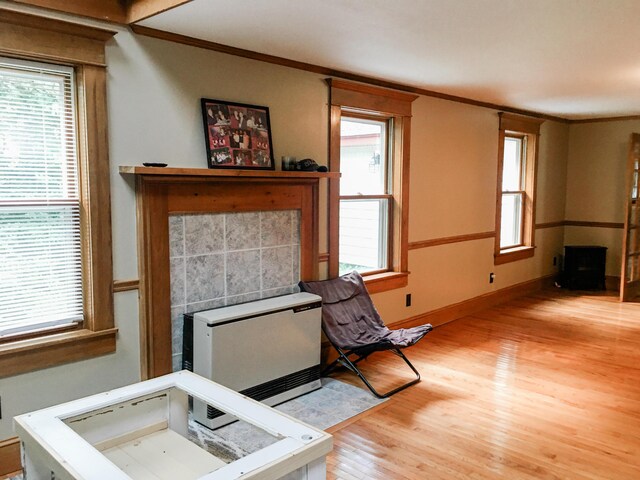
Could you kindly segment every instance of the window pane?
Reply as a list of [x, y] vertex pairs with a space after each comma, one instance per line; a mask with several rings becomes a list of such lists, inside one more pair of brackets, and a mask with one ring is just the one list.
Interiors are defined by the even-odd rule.
[[77, 173], [75, 102], [72, 68], [0, 58], [0, 337], [33, 329], [57, 324], [81, 321], [83, 316], [80, 223], [80, 204]]
[[81, 244], [79, 234], [79, 209], [77, 205], [66, 206], [1, 208], [0, 213], [0, 258], [2, 262], [0, 281], [0, 336], [26, 330], [31, 326], [41, 326], [45, 324], [67, 323], [82, 320], [82, 291], [80, 254]]
[[341, 178], [340, 183], [340, 195], [378, 195], [387, 193], [386, 170], [386, 123], [381, 121], [347, 118], [342, 117], [341, 124], [340, 163]]
[[387, 261], [388, 203], [387, 198], [368, 200], [340, 200], [340, 243], [339, 247], [340, 255], [340, 275], [353, 271], [364, 272], [388, 268]]
[[511, 137], [505, 137], [504, 144], [503, 171], [503, 176], [502, 191], [515, 191], [522, 190], [521, 171], [522, 173], [522, 139]]
[[522, 194], [518, 193], [512, 194], [502, 194], [502, 200], [501, 223], [500, 248], [505, 248], [522, 245], [521, 235], [522, 227]]

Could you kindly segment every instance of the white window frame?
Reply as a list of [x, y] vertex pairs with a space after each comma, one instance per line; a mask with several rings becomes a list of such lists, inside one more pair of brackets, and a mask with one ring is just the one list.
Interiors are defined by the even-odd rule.
[[382, 148], [384, 152], [384, 193], [376, 194], [340, 194], [340, 204], [347, 202], [379, 201], [380, 221], [378, 227], [379, 236], [377, 249], [379, 254], [378, 263], [383, 263], [382, 267], [360, 272], [365, 276], [384, 273], [389, 271], [392, 265], [393, 239], [392, 231], [393, 221], [393, 208], [394, 204], [392, 175], [394, 162], [393, 153], [389, 147], [392, 143], [393, 119], [359, 114], [343, 111], [341, 118], [353, 121], [364, 120], [384, 124], [384, 137], [382, 143]]

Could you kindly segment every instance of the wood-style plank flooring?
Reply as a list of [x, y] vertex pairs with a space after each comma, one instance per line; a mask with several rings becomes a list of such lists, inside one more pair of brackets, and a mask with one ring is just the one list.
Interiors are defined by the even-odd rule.
[[[551, 290], [539, 292], [438, 327], [417, 345], [405, 351], [422, 375], [422, 382], [392, 397], [389, 401], [349, 422], [333, 428], [334, 450], [328, 458], [328, 479], [360, 479], [640, 479], [640, 303], [621, 304], [612, 296]], [[399, 359], [387, 353], [377, 353], [361, 365], [376, 385], [390, 385], [409, 372]], [[345, 372], [338, 375], [340, 379], [361, 385], [352, 374]]]

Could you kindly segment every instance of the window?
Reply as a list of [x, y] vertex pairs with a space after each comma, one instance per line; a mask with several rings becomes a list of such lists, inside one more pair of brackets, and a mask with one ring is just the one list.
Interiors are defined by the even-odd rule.
[[83, 320], [80, 230], [80, 208], [77, 169], [73, 68], [0, 58], [0, 257], [3, 273], [0, 277], [0, 339], [34, 330], [62, 325], [74, 325]]
[[513, 115], [501, 113], [500, 118], [498, 175], [498, 195], [496, 217], [496, 234], [495, 263], [498, 264], [530, 257], [534, 255], [535, 191], [535, 181], [537, 153], [537, 143], [541, 121]]
[[341, 177], [340, 188], [340, 214], [339, 275], [355, 270], [363, 274], [389, 270], [389, 255], [392, 247], [390, 233], [391, 208], [393, 201], [390, 189], [387, 147], [388, 143], [389, 120], [381, 120], [343, 116], [341, 121], [340, 154], [341, 161], [340, 166]]
[[87, 358], [115, 351], [115, 332], [113, 314], [108, 149], [106, 138], [106, 73], [104, 63], [104, 44], [115, 32], [5, 10], [0, 21], [0, 377]]
[[328, 79], [331, 95], [330, 166], [332, 171], [339, 171], [342, 178], [329, 180], [329, 276], [334, 277], [356, 269], [362, 274], [370, 294], [407, 285], [408, 267], [408, 200], [411, 103], [417, 96], [376, 87], [333, 79]]

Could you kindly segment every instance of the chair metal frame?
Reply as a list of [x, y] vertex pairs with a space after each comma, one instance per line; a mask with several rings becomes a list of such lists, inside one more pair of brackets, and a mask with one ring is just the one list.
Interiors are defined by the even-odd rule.
[[[421, 378], [420, 374], [410, 361], [402, 352], [399, 348], [389, 347], [391, 348], [373, 348], [373, 346], [368, 346], [358, 349], [353, 349], [345, 350], [331, 343], [340, 356], [330, 364], [325, 367], [321, 374], [323, 376], [327, 376], [341, 365], [358, 376], [375, 396], [381, 399], [387, 398], [407, 388], [420, 382]], [[388, 350], [392, 353], [400, 357], [409, 366], [416, 376], [416, 378], [398, 387], [381, 394], [376, 390], [357, 366], [358, 363], [364, 360], [374, 352]], [[355, 354], [358, 357], [352, 360], [348, 357]], [[363, 353], [359, 353], [359, 350], [368, 350]]]

